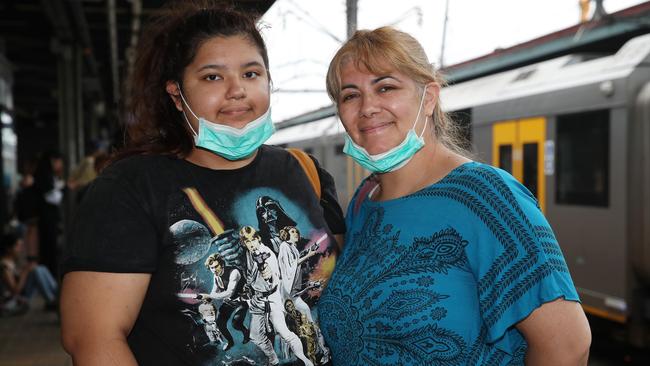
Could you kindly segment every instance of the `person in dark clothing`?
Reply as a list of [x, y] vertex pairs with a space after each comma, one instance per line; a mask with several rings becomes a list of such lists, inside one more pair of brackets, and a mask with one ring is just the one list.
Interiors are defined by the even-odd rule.
[[34, 174], [34, 191], [36, 198], [36, 214], [38, 229], [38, 256], [39, 262], [46, 266], [54, 276], [58, 276], [59, 237], [61, 230], [62, 213], [61, 210], [65, 189], [65, 182], [63, 179], [63, 159], [61, 154], [55, 151], [46, 151], [40, 158]]
[[19, 188], [15, 196], [13, 203], [13, 216], [18, 222], [22, 235], [28, 258], [31, 260], [38, 260], [38, 222], [37, 218], [38, 212], [38, 195], [35, 190], [34, 183], [34, 173], [37, 163], [36, 158], [26, 159], [23, 165], [21, 173], [21, 178], [19, 182]]

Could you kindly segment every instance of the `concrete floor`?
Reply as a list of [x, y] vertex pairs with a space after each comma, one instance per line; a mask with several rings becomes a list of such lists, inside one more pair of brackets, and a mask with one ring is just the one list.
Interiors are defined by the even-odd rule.
[[0, 366], [72, 366], [72, 361], [62, 348], [60, 344], [60, 326], [57, 313], [44, 311], [42, 303], [35, 301], [32, 307], [26, 314], [0, 317]]

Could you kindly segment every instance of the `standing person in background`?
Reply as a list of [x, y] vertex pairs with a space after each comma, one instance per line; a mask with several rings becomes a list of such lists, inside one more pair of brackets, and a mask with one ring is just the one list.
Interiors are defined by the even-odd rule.
[[373, 174], [362, 183], [348, 207], [346, 243], [332, 278], [322, 297], [319, 312], [323, 333], [331, 349], [335, 365], [399, 364], [404, 365], [541, 365], [586, 365], [590, 343], [590, 330], [561, 251], [550, 227], [530, 192], [505, 171], [469, 159], [459, 148], [453, 133], [455, 127], [442, 110], [439, 95], [442, 82], [419, 43], [409, 35], [388, 26], [371, 31], [358, 31], [336, 54], [330, 65], [327, 77], [327, 88], [347, 133], [344, 152]]
[[[234, 344], [220, 344], [215, 333], [206, 335], [205, 324], [212, 323], [214, 309], [209, 309], [202, 294], [212, 292], [216, 275], [204, 265], [210, 255], [219, 254], [224, 260], [224, 267], [236, 268], [240, 274], [247, 273], [245, 249], [240, 243], [239, 232], [243, 226], [257, 226], [256, 203], [261, 196], [280, 202], [304, 235], [323, 234], [321, 261], [312, 263], [305, 271], [305, 277], [329, 278], [338, 251], [334, 235], [344, 233], [343, 215], [338, 205], [332, 177], [311, 160], [321, 184], [320, 192], [315, 191], [300, 162], [284, 149], [263, 144], [275, 130], [270, 111], [270, 77], [266, 47], [252, 16], [207, 1], [184, 1], [167, 2], [143, 32], [134, 67], [128, 129], [129, 144], [90, 186], [76, 213], [63, 264], [64, 272], [61, 301], [62, 341], [76, 365], [143, 365], [292, 364], [304, 354], [300, 340], [283, 331], [283, 338], [290, 340], [295, 356], [276, 357], [278, 345], [273, 341], [264, 351], [238, 331], [232, 334]], [[278, 332], [265, 316], [257, 325], [269, 330], [268, 339], [275, 340]], [[320, 291], [314, 291], [309, 299], [317, 309]], [[268, 290], [270, 297], [277, 286]]]
[[28, 259], [36, 261], [38, 258], [38, 221], [37, 216], [38, 196], [35, 191], [34, 184], [34, 173], [37, 163], [37, 159], [31, 158], [26, 160], [23, 165], [21, 177], [18, 190], [13, 203], [13, 213], [18, 222], [19, 231], [23, 233], [24, 244]]
[[34, 175], [34, 189], [37, 198], [36, 213], [38, 225], [38, 254], [39, 262], [45, 265], [55, 277], [58, 276], [59, 236], [61, 232], [62, 214], [62, 204], [65, 191], [64, 168], [62, 155], [55, 151], [51, 150], [43, 153], [38, 162]]
[[98, 141], [92, 141], [87, 144], [86, 149], [89, 152], [74, 169], [73, 168], [68, 178], [67, 184], [68, 188], [74, 192], [75, 196], [75, 201], [78, 203], [82, 201], [83, 196], [89, 185], [97, 176], [103, 167], [104, 164], [107, 157], [105, 150]]

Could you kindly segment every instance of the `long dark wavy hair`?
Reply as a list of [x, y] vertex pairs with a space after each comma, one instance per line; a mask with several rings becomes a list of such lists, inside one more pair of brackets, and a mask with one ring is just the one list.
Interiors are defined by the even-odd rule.
[[112, 161], [139, 154], [162, 154], [180, 157], [187, 156], [194, 146], [193, 139], [180, 112], [176, 108], [166, 90], [167, 81], [175, 81], [182, 85], [182, 79], [185, 68], [192, 62], [201, 44], [214, 37], [244, 36], [252, 42], [260, 53], [268, 73], [268, 57], [266, 47], [256, 23], [260, 16], [242, 12], [219, 1], [197, 0], [181, 0], [168, 3], [155, 14], [143, 31], [143, 35], [138, 46], [132, 77], [127, 82], [131, 97], [125, 108], [123, 119], [125, 130], [125, 147], [115, 154]]

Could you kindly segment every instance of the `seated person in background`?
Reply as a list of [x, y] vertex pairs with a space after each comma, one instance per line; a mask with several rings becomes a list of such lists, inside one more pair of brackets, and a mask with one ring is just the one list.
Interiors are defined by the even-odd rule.
[[15, 232], [2, 235], [0, 246], [0, 280], [2, 291], [2, 305], [3, 309], [24, 308], [28, 306], [28, 301], [37, 290], [42, 295], [45, 300], [45, 310], [57, 310], [57, 303], [58, 285], [49, 270], [44, 265], [38, 265], [35, 261], [30, 261], [20, 268], [17, 264], [23, 241]]

